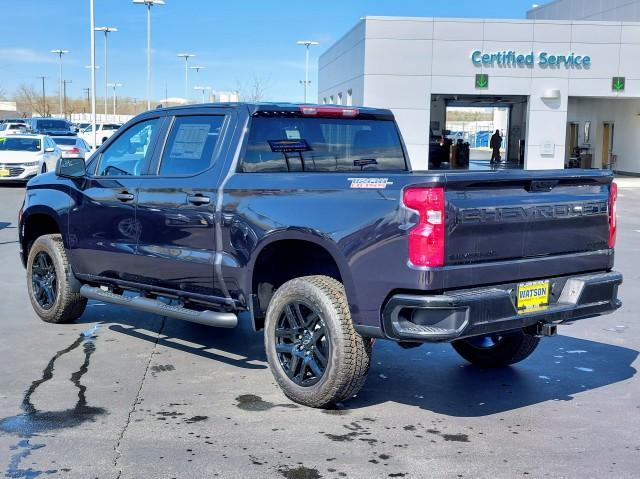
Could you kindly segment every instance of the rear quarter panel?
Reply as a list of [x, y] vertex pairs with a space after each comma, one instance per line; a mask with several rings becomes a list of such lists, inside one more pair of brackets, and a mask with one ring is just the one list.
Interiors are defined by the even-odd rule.
[[[222, 206], [222, 246], [223, 252], [222, 273], [233, 297], [240, 290], [251, 291], [253, 266], [260, 252], [266, 245], [281, 239], [302, 239], [321, 245], [332, 255], [340, 271], [347, 294], [352, 314], [356, 323], [378, 325], [381, 304], [391, 290], [401, 286], [416, 289], [433, 289], [433, 275], [410, 269], [407, 264], [406, 230], [415, 214], [401, 206], [401, 191], [406, 184], [416, 180], [409, 174], [379, 173], [375, 175], [356, 173], [351, 174], [321, 173], [236, 173], [230, 177], [224, 187]], [[377, 189], [351, 188], [351, 178], [387, 178], [387, 187]]]

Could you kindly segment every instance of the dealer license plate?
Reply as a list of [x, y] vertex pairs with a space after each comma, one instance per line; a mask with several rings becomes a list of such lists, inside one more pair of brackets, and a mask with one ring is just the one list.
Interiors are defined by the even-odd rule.
[[538, 281], [523, 283], [519, 284], [517, 290], [517, 309], [519, 314], [524, 314], [547, 309], [549, 302], [549, 280], [544, 280], [542, 281]]
[[10, 175], [10, 170], [5, 168], [0, 168], [0, 177], [9, 177]]

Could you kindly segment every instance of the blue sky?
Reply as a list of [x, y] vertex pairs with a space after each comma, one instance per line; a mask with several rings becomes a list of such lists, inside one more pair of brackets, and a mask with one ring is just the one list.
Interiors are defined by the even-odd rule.
[[[184, 95], [184, 61], [176, 56], [179, 52], [188, 51], [197, 55], [191, 62], [206, 66], [199, 74], [190, 71], [190, 85], [203, 84], [219, 90], [235, 89], [239, 83], [249, 83], [254, 76], [264, 79], [267, 85], [266, 93], [269, 100], [300, 101], [303, 87], [298, 83], [304, 76], [304, 48], [294, 44], [297, 40], [309, 38], [320, 41], [321, 45], [312, 50], [311, 91], [315, 97], [317, 56], [353, 26], [361, 16], [370, 15], [514, 18], [523, 18], [532, 0], [458, 0], [454, 1], [426, 0], [166, 0], [167, 5], [153, 9], [154, 99], [163, 98], [166, 89], [170, 97]], [[72, 52], [64, 57], [64, 78], [72, 80], [67, 92], [72, 96], [80, 96], [89, 83], [89, 48], [88, 44], [89, 0], [1, 0], [2, 28], [0, 35], [0, 86], [10, 97], [21, 82], [40, 86], [38, 75], [48, 75], [47, 88], [51, 94], [56, 94], [58, 77], [57, 57], [48, 51], [59, 47]], [[96, 0], [96, 25], [116, 26], [120, 31], [109, 36], [110, 80], [124, 83], [118, 94], [145, 99], [145, 78], [146, 18], [145, 9], [126, 0]], [[103, 35], [96, 36], [97, 65], [102, 65]], [[98, 70], [98, 95], [102, 94], [102, 72]]]

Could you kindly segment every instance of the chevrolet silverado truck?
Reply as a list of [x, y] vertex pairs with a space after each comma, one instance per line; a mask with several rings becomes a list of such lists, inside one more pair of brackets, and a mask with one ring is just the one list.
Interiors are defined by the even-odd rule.
[[30, 180], [19, 220], [20, 255], [26, 268], [28, 293], [35, 312], [44, 322], [63, 323], [80, 317], [90, 299], [211, 326], [232, 328], [245, 321], [263, 331], [269, 367], [287, 397], [311, 407], [329, 407], [354, 396], [363, 384], [371, 362], [372, 344], [379, 337], [410, 348], [428, 342], [449, 342], [466, 361], [485, 367], [507, 366], [529, 357], [543, 336], [555, 335], [558, 324], [610, 313], [620, 307], [617, 290], [623, 279], [613, 268], [616, 227], [616, 186], [609, 171], [591, 170], [412, 171], [392, 112], [382, 109], [286, 104], [216, 104], [152, 110], [135, 117], [104, 143], [89, 160], [62, 158], [54, 171]]

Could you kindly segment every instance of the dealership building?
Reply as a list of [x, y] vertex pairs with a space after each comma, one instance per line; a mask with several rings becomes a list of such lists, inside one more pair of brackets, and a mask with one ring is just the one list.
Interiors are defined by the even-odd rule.
[[527, 18], [515, 20], [492, 19], [400, 17], [364, 17], [321, 56], [319, 62], [319, 99], [322, 103], [390, 108], [397, 118], [414, 169], [428, 169], [430, 148], [435, 136], [447, 136], [447, 112], [453, 109], [492, 109], [506, 111], [507, 121], [502, 130], [506, 158], [511, 164], [530, 169], [564, 169], [577, 155], [583, 167], [608, 168], [625, 173], [640, 174], [640, 1], [559, 0], [527, 12]]

